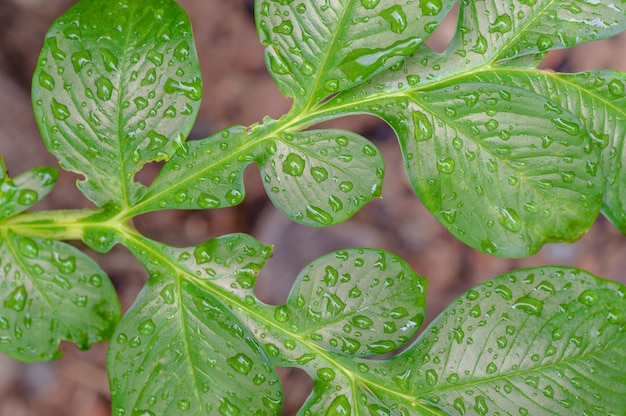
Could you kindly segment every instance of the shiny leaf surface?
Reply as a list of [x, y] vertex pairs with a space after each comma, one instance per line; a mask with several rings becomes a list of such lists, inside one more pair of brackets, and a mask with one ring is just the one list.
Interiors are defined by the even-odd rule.
[[455, 2], [451, 0], [422, 0], [418, 5], [408, 1], [380, 0], [315, 1], [311, 0], [297, 1], [282, 0], [278, 1], [255, 0], [255, 15], [260, 39], [265, 48], [266, 65], [284, 94], [295, 99], [295, 107], [311, 106], [330, 95], [366, 81], [372, 76], [390, 67], [412, 53], [434, 30]]
[[83, 193], [100, 207], [108, 203], [121, 207], [134, 203], [143, 192], [143, 187], [134, 180], [134, 175], [146, 162], [167, 159], [179, 148], [184, 148], [184, 141], [194, 122], [202, 94], [200, 74], [190, 25], [186, 13], [172, 0], [115, 1], [98, 0], [79, 2], [57, 20], [47, 34], [33, 82], [33, 100], [36, 117], [48, 149], [57, 157], [64, 168], [83, 174], [86, 178], [78, 184]]
[[91, 344], [108, 340], [120, 318], [121, 312], [115, 290], [106, 275], [95, 262], [76, 248], [61, 242], [17, 235], [8, 230], [0, 229], [0, 257], [2, 261], [2, 270], [0, 277], [0, 351], [16, 359], [29, 362], [59, 358], [63, 353], [57, 349], [61, 340], [73, 341], [80, 349], [88, 349]]
[[269, 135], [267, 126], [252, 128], [232, 127], [203, 140], [189, 142], [187, 152], [177, 154], [166, 164], [143, 198], [130, 212], [138, 213], [162, 209], [199, 209], [227, 207], [238, 204], [244, 199], [243, 170], [253, 161], [259, 165], [267, 194], [277, 208], [294, 221], [311, 226], [327, 226], [343, 221], [351, 216], [372, 199], [380, 195], [384, 170], [383, 161], [377, 148], [363, 137], [351, 132], [339, 130], [321, 130], [273, 137]]
[[[619, 102], [623, 88], [623, 74], [590, 73], [571, 76], [536, 70], [542, 52], [610, 36], [626, 29], [625, 6], [600, 2], [572, 2], [565, 6], [546, 0], [506, 4], [499, 2], [461, 2], [459, 24], [455, 37], [444, 54], [437, 54], [422, 45], [393, 70], [374, 76], [370, 82], [339, 94], [321, 107], [333, 115], [367, 112], [378, 115], [389, 123], [398, 135], [414, 190], [431, 212], [459, 239], [477, 250], [502, 257], [520, 257], [536, 253], [546, 242], [575, 241], [588, 230], [601, 208], [603, 193], [607, 215], [618, 224], [623, 211], [619, 206], [619, 164], [615, 154], [621, 148], [623, 115]], [[606, 192], [605, 168], [610, 176]]]
[[36, 168], [21, 174], [14, 178], [10, 178], [1, 157], [0, 158], [0, 221], [18, 214], [24, 211], [39, 201], [50, 192], [56, 181], [58, 176], [58, 171], [50, 167]]
[[[442, 409], [439, 414], [493, 414], [497, 412], [504, 415], [533, 414], [620, 414], [623, 410], [626, 381], [622, 366], [626, 355], [625, 287], [617, 282], [607, 281], [577, 269], [561, 267], [546, 267], [515, 271], [491, 280], [470, 290], [453, 302], [424, 332], [411, 348], [392, 360], [393, 364], [387, 368], [389, 377], [404, 384], [405, 392]], [[390, 394], [380, 389], [372, 389], [377, 394], [391, 398]], [[398, 406], [408, 406], [406, 402], [398, 401]]]
[[[309, 407], [315, 408], [359, 388], [354, 381], [342, 384], [350, 374], [343, 366], [350, 366], [355, 356], [378, 355], [394, 351], [408, 341], [423, 320], [425, 280], [414, 273], [403, 261], [389, 253], [377, 250], [354, 249], [332, 253], [313, 262], [302, 271], [286, 305], [268, 306], [255, 299], [253, 289], [257, 273], [269, 257], [270, 249], [248, 236], [239, 234], [221, 237], [193, 247], [175, 248], [156, 243], [134, 234], [127, 234], [125, 242], [152, 274], [134, 305], [118, 326], [109, 351], [108, 364], [114, 407], [118, 413], [138, 408], [156, 414], [180, 411], [182, 406], [192, 414], [210, 414], [227, 409], [248, 414], [274, 414], [280, 408], [282, 394], [273, 365], [296, 365], [308, 371], [316, 381], [318, 399], [310, 400]], [[300, 304], [311, 289], [327, 287], [311, 299], [310, 305]]]

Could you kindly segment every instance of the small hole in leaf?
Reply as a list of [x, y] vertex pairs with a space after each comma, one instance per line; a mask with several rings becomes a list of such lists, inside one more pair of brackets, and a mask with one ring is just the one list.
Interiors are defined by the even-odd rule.
[[455, 33], [458, 19], [458, 6], [456, 3], [451, 9], [442, 22], [425, 42], [430, 48], [439, 53], [445, 51], [449, 45]]
[[287, 416], [296, 415], [311, 393], [313, 388], [313, 382], [309, 375], [303, 370], [293, 367], [277, 367], [276, 371], [280, 379], [283, 388], [284, 396], [282, 411], [282, 416]]
[[145, 164], [134, 176], [134, 181], [142, 184], [148, 188], [152, 183], [162, 168], [164, 163], [163, 161], [159, 162], [153, 162]]

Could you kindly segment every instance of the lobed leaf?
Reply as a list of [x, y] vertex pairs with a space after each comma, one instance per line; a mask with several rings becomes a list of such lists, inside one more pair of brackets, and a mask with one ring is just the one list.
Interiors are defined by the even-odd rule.
[[19, 175], [13, 179], [9, 178], [8, 173], [1, 157], [0, 158], [0, 221], [18, 214], [24, 211], [39, 201], [50, 192], [58, 177], [58, 171], [51, 167], [40, 167], [32, 169]]
[[242, 287], [250, 289], [254, 283], [254, 274], [269, 256], [269, 248], [244, 235], [232, 235], [213, 240], [194, 248], [176, 249], [160, 245], [137, 236], [134, 241], [127, 241], [134, 254], [144, 263], [151, 276], [138, 298], [119, 324], [109, 350], [107, 367], [111, 385], [114, 412], [149, 415], [172, 414], [208, 415], [217, 413], [261, 415], [276, 414], [283, 401], [278, 378], [257, 342], [229, 307], [223, 292], [217, 294], [212, 282], [219, 279], [239, 281]]
[[372, 76], [390, 67], [412, 53], [434, 30], [455, 2], [451, 0], [425, 0], [415, 4], [405, 1], [400, 2], [392, 0], [304, 1], [281, 0], [275, 1], [255, 0], [255, 15], [259, 36], [266, 49], [266, 60], [267, 66], [284, 95], [295, 98], [294, 108], [310, 107], [328, 96], [364, 82]]
[[372, 199], [380, 195], [384, 166], [380, 153], [369, 141], [354, 133], [338, 130], [325, 130], [273, 136], [267, 130], [273, 125], [273, 121], [267, 125], [253, 128], [232, 127], [203, 140], [189, 142], [187, 152], [177, 154], [166, 164], [141, 201], [130, 211], [134, 214], [161, 209], [183, 209], [216, 208], [236, 205], [244, 199], [243, 171], [252, 161], [259, 164], [267, 193], [277, 208], [294, 221], [312, 226], [326, 226], [340, 222], [351, 216]]
[[[384, 371], [404, 393], [441, 409], [437, 414], [500, 414], [505, 415], [532, 414], [622, 414], [623, 398], [626, 393], [626, 378], [623, 371], [623, 362], [626, 357], [626, 324], [624, 320], [626, 287], [616, 282], [603, 280], [580, 270], [563, 267], [542, 267], [516, 271], [493, 279], [470, 290], [456, 300], [432, 323], [409, 349], [394, 359]], [[410, 407], [411, 403], [394, 396], [379, 386], [371, 389], [380, 399], [394, 399], [398, 406]]]
[[[601, 198], [605, 194], [605, 213], [618, 224], [620, 214], [615, 154], [621, 148], [623, 115], [618, 103], [623, 76], [613, 73], [613, 94], [600, 74], [572, 76], [554, 74], [534, 69], [542, 52], [551, 48], [567, 46], [611, 35], [626, 28], [626, 15], [622, 6], [573, 1], [564, 7], [558, 2], [533, 0], [507, 5], [494, 2], [462, 2], [456, 37], [445, 54], [437, 54], [422, 45], [400, 65], [373, 77], [370, 83], [353, 88], [329, 100], [322, 108], [333, 116], [364, 112], [376, 114], [388, 122], [397, 133], [414, 190], [431, 212], [458, 238], [475, 249], [498, 256], [517, 257], [533, 254], [548, 242], [577, 240], [590, 228], [602, 205]], [[606, 31], [592, 30], [579, 22], [606, 22]], [[548, 42], [545, 38], [556, 24], [559, 41]], [[611, 175], [609, 191], [605, 192], [604, 169]], [[609, 142], [613, 143], [611, 149], [602, 150]]]
[[0, 287], [0, 297], [2, 304], [0, 311], [0, 350], [14, 358], [26, 362], [49, 360], [58, 358], [63, 354], [57, 349], [61, 340], [68, 340], [76, 343], [80, 349], [88, 349], [91, 344], [108, 340], [120, 318], [121, 310], [114, 288], [106, 275], [95, 262], [76, 248], [61, 242], [21, 236], [6, 229], [0, 231], [0, 257], [2, 261], [2, 271]]
[[298, 414], [386, 414], [436, 415], [459, 414], [561, 414], [565, 412], [619, 414], [626, 383], [620, 363], [626, 358], [626, 287], [616, 282], [606, 281], [579, 270], [565, 267], [543, 267], [512, 272], [477, 286], [458, 298], [403, 352], [393, 358], [365, 359], [359, 357], [392, 352], [413, 336], [423, 318], [425, 281], [394, 255], [376, 250], [353, 249], [331, 253], [313, 262], [301, 272], [285, 305], [274, 307], [258, 302], [253, 293], [254, 278], [269, 256], [269, 249], [246, 235], [230, 235], [197, 246], [179, 249], [157, 244], [137, 235], [127, 234], [126, 241], [152, 274], [139, 299], [119, 326], [109, 352], [109, 370], [115, 409], [157, 413], [191, 410], [190, 414], [210, 414], [214, 411], [240, 411], [247, 414], [277, 413], [282, 397], [272, 366], [294, 366], [304, 369], [314, 380], [313, 392]]
[[58, 159], [64, 168], [84, 175], [85, 179], [79, 182], [79, 189], [98, 206], [109, 204], [119, 207], [131, 205], [144, 193], [143, 186], [134, 181], [134, 175], [147, 162], [168, 159], [178, 149], [184, 149], [184, 141], [192, 126], [199, 107], [202, 89], [198, 62], [188, 17], [182, 8], [170, 0], [111, 1], [96, 0], [77, 3], [55, 22], [46, 37], [33, 82], [34, 111], [47, 147]]
[[423, 321], [425, 313], [425, 295], [426, 281], [412, 271], [410, 267], [393, 255], [375, 250], [352, 249], [328, 254], [319, 258], [307, 266], [298, 276], [285, 305], [277, 310], [276, 316], [287, 323], [303, 337], [328, 350], [349, 356], [375, 356], [395, 351], [413, 336]]
[[624, 5], [611, 2], [576, 0], [565, 2], [550, 0], [522, 0], [518, 2], [489, 0], [488, 1], [460, 1], [460, 16], [457, 35], [451, 45], [450, 51], [462, 56], [466, 53], [470, 56], [482, 55], [480, 59], [493, 63], [521, 56], [543, 53], [549, 50], [573, 46], [586, 42], [607, 38], [623, 31], [626, 23], [626, 9]]
[[266, 153], [259, 161], [265, 189], [274, 205], [292, 220], [310, 226], [327, 226], [347, 219], [373, 198], [380, 196], [384, 170], [384, 163], [378, 150], [372, 143], [355, 133], [339, 130], [317, 130], [283, 135], [270, 141], [266, 146]]
[[[157, 414], [189, 410], [191, 414], [211, 414], [216, 411], [252, 414], [276, 414], [283, 398], [273, 365], [295, 365], [305, 369], [315, 380], [315, 391], [307, 406], [312, 409], [320, 409], [332, 402], [341, 402], [344, 395], [352, 397], [354, 388], [367, 401], [373, 400], [346, 368], [351, 368], [355, 356], [378, 355], [396, 350], [414, 334], [424, 315], [424, 279], [418, 276], [399, 258], [383, 251], [356, 249], [332, 253], [311, 263], [300, 275], [287, 303], [277, 307], [266, 305], [256, 299], [253, 291], [256, 275], [269, 256], [271, 250], [250, 237], [240, 234], [221, 237], [193, 247], [174, 248], [159, 244], [133, 233], [125, 233], [124, 241], [150, 272], [151, 277], [134, 305], [119, 324], [108, 354], [108, 368], [115, 411], [122, 412], [130, 409]], [[307, 305], [302, 305], [303, 296], [314, 289], [316, 294]], [[345, 305], [340, 312], [334, 307], [340, 304]]]

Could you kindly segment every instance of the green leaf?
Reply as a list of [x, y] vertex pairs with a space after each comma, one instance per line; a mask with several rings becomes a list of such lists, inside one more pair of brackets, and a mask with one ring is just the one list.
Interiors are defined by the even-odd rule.
[[[423, 319], [425, 280], [417, 275], [398, 257], [380, 250], [352, 249], [332, 253], [313, 262], [303, 270], [286, 304], [281, 306], [268, 306], [256, 299], [253, 291], [256, 275], [270, 255], [270, 249], [248, 236], [239, 234], [221, 237], [193, 247], [174, 248], [151, 241], [134, 233], [125, 233], [124, 241], [150, 272], [151, 277], [134, 305], [119, 324], [108, 354], [108, 368], [112, 391], [114, 411], [150, 411], [154, 414], [178, 413], [181, 405], [192, 414], [211, 414], [216, 411], [240, 411], [242, 415], [276, 413], [282, 401], [282, 393], [272, 366], [299, 366], [314, 378], [316, 387], [308, 405], [311, 409], [358, 394], [364, 396], [367, 392], [353, 373], [358, 362], [359, 372], [366, 371], [368, 361], [354, 358], [392, 352], [412, 337]], [[366, 401], [376, 400], [367, 394]]]
[[384, 163], [378, 149], [370, 142], [357, 134], [340, 130], [316, 130], [290, 134], [285, 134], [267, 143], [266, 154], [261, 160], [260, 165], [265, 189], [275, 206], [293, 220], [309, 226], [327, 226], [344, 220], [352, 216], [366, 203], [380, 195], [384, 171]]
[[310, 264], [300, 273], [285, 305], [277, 310], [276, 316], [292, 325], [301, 335], [328, 350], [349, 356], [374, 356], [394, 351], [407, 342], [415, 333], [423, 321], [425, 313], [425, 295], [426, 281], [412, 272], [408, 265], [389, 253], [374, 250], [352, 249], [328, 254], [319, 258]]
[[481, 2], [461, 2], [459, 31], [452, 47], [456, 53], [467, 50], [464, 45], [470, 46], [469, 50], [473, 52], [480, 51], [485, 60], [494, 62], [519, 56], [544, 52], [548, 50], [574, 46], [581, 43], [607, 38], [623, 31], [626, 20], [626, 6], [610, 2], [574, 0], [566, 3], [552, 0], [523, 0], [516, 3], [489, 0]]
[[79, 182], [79, 187], [86, 196], [98, 205], [112, 204], [119, 207], [131, 206], [145, 191], [134, 179], [134, 175], [146, 162], [168, 159], [177, 149], [184, 148], [184, 139], [192, 127], [200, 102], [202, 89], [199, 68], [190, 25], [186, 14], [175, 2], [167, 0], [148, 0], [111, 2], [107, 0], [79, 2], [56, 21], [48, 33], [34, 77], [33, 100], [36, 117], [48, 149], [57, 157], [64, 168], [84, 175], [85, 179]]
[[2, 158], [0, 156], [0, 220], [6, 219], [22, 212], [39, 201], [50, 192], [58, 177], [58, 171], [51, 167], [41, 167], [32, 169], [19, 175], [13, 179], [9, 178]]
[[423, 0], [416, 4], [391, 0], [306, 1], [279, 0], [275, 1], [255, 0], [255, 14], [259, 36], [266, 49], [266, 60], [267, 66], [284, 95], [295, 98], [295, 108], [314, 105], [328, 96], [363, 82], [411, 54], [419, 44], [427, 38], [455, 2], [451, 0]]
[[[587, 231], [599, 212], [605, 185], [602, 165], [609, 165], [607, 170], [615, 172], [618, 168], [602, 151], [605, 136], [615, 137], [615, 147], [620, 148], [623, 111], [609, 99], [596, 94], [588, 75], [566, 76], [536, 70], [537, 58], [546, 50], [609, 36], [626, 28], [626, 15], [622, 6], [574, 1], [567, 5], [546, 1], [523, 1], [504, 10], [497, 2], [462, 2], [457, 33], [445, 54], [435, 54], [423, 45], [400, 65], [373, 77], [370, 83], [341, 93], [323, 105], [323, 111], [333, 116], [366, 112], [378, 115], [389, 123], [397, 133], [414, 190], [431, 212], [458, 238], [475, 249], [498, 256], [519, 257], [536, 253], [546, 242], [575, 241]], [[620, 211], [613, 202], [617, 194], [614, 185], [605, 198], [605, 210], [614, 221]], [[580, 22], [606, 24], [606, 30], [591, 29]], [[557, 26], [556, 39], [547, 47], [546, 33], [552, 33]], [[624, 85], [617, 76], [612, 88]], [[613, 173], [612, 182], [619, 183]]]
[[[392, 361], [390, 366], [377, 366], [410, 398], [428, 402], [442, 410], [438, 414], [500, 414], [505, 415], [622, 414], [626, 391], [626, 377], [622, 367], [626, 354], [626, 287], [616, 282], [603, 280], [580, 270], [562, 267], [544, 267], [516, 271], [493, 279], [470, 290], [453, 302], [424, 332], [410, 348]], [[380, 385], [370, 389], [379, 399], [395, 401], [397, 406], [410, 406], [406, 399], [402, 400]]]
[[225, 414], [246, 414], [253, 415], [276, 414], [283, 401], [278, 378], [255, 339], [230, 308], [224, 289], [219, 290], [219, 284], [236, 285], [251, 293], [256, 272], [270, 255], [269, 248], [244, 235], [232, 235], [213, 240], [194, 248], [178, 249], [160, 245], [138, 236], [128, 242], [131, 249], [149, 270], [151, 276], [135, 303], [119, 324], [109, 350], [107, 368], [112, 388], [113, 411], [117, 413], [151, 415], [180, 414], [200, 415]]
[[72, 246], [56, 241], [20, 236], [5, 229], [0, 231], [0, 257], [3, 261], [0, 288], [0, 350], [13, 358], [28, 362], [55, 359], [63, 354], [57, 349], [61, 340], [68, 340], [77, 344], [80, 349], [87, 349], [93, 343], [108, 340], [120, 318], [121, 310], [114, 288], [106, 275], [94, 261]]
[[167, 209], [202, 209], [226, 207], [237, 205], [243, 200], [245, 192], [243, 185], [243, 170], [254, 158], [254, 144], [250, 144], [247, 130], [240, 126], [234, 126], [207, 138], [189, 142], [186, 151], [177, 153], [170, 161], [165, 164], [145, 195], [132, 211], [134, 215], [144, 212]]
[[[551, 90], [554, 95], [560, 97], [562, 101], [584, 113], [587, 128], [598, 147], [603, 149], [603, 155], [602, 164], [607, 183], [602, 208], [603, 212], [620, 231], [626, 234], [626, 193], [622, 189], [624, 178], [623, 168], [625, 131], [626, 115], [626, 74], [622, 72], [610, 71], [594, 71], [586, 73], [569, 75], [561, 75], [551, 84]], [[594, 173], [600, 169], [599, 165], [591, 164], [586, 168]], [[579, 100], [571, 99], [577, 96], [583, 98]]]
[[187, 152], [177, 154], [166, 164], [143, 198], [130, 212], [136, 214], [152, 210], [216, 208], [236, 205], [244, 199], [243, 171], [252, 161], [260, 165], [266, 191], [277, 208], [294, 221], [312, 226], [326, 226], [340, 222], [350, 217], [366, 203], [380, 195], [384, 170], [384, 163], [377, 148], [368, 141], [355, 133], [339, 130], [324, 130], [272, 136], [273, 121], [268, 121], [266, 125], [247, 128], [236, 126], [218, 133], [206, 139], [189, 142]]

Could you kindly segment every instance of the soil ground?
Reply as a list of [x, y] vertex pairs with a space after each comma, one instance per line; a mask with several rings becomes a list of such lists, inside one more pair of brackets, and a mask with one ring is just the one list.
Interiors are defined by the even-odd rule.
[[[603, 277], [626, 282], [626, 238], [601, 216], [588, 234], [574, 245], [558, 244], [547, 246], [536, 255], [523, 259], [498, 259], [471, 250], [451, 236], [421, 204], [410, 188], [402, 163], [399, 148], [392, 131], [373, 117], [353, 117], [334, 124], [356, 131], [371, 139], [382, 150], [387, 167], [382, 199], [374, 201], [344, 224], [324, 229], [311, 229], [290, 222], [275, 210], [264, 194], [258, 172], [251, 166], [246, 172], [247, 199], [239, 207], [209, 211], [170, 211], [151, 214], [137, 219], [136, 226], [149, 237], [175, 245], [191, 245], [225, 233], [246, 232], [275, 247], [274, 255], [260, 276], [257, 294], [265, 302], [280, 303], [286, 297], [291, 282], [303, 266], [318, 256], [335, 249], [364, 246], [386, 249], [403, 257], [420, 274], [429, 279], [427, 320], [431, 319], [456, 297], [471, 286], [516, 268], [553, 264], [577, 266]], [[233, 124], [250, 125], [268, 115], [275, 118], [288, 111], [290, 103], [281, 96], [265, 69], [262, 48], [257, 40], [249, 0], [181, 0], [193, 22], [204, 79], [204, 101], [192, 137], [201, 138]], [[72, 4], [73, 0], [0, 0], [0, 151], [12, 176], [37, 165], [56, 165], [55, 159], [46, 152], [33, 117], [30, 101], [30, 81], [45, 32], [55, 18]], [[106, 344], [97, 345], [85, 353], [65, 342], [65, 356], [59, 361], [26, 365], [13, 361], [0, 353], [0, 416], [103, 416], [111, 414], [105, 366]], [[543, 66], [568, 72], [599, 68], [610, 68], [626, 71], [626, 35], [550, 54]], [[146, 271], [123, 249], [117, 248], [105, 256], [94, 256], [109, 274], [119, 292], [123, 308], [129, 307], [146, 279]], [[38, 205], [38, 209], [80, 208], [89, 206], [74, 186], [76, 175], [63, 174], [51, 195]], [[285, 388], [284, 415], [293, 414], [311, 389], [311, 381], [301, 371], [279, 369]], [[441, 50], [454, 29], [454, 23], [448, 20], [431, 45]]]

